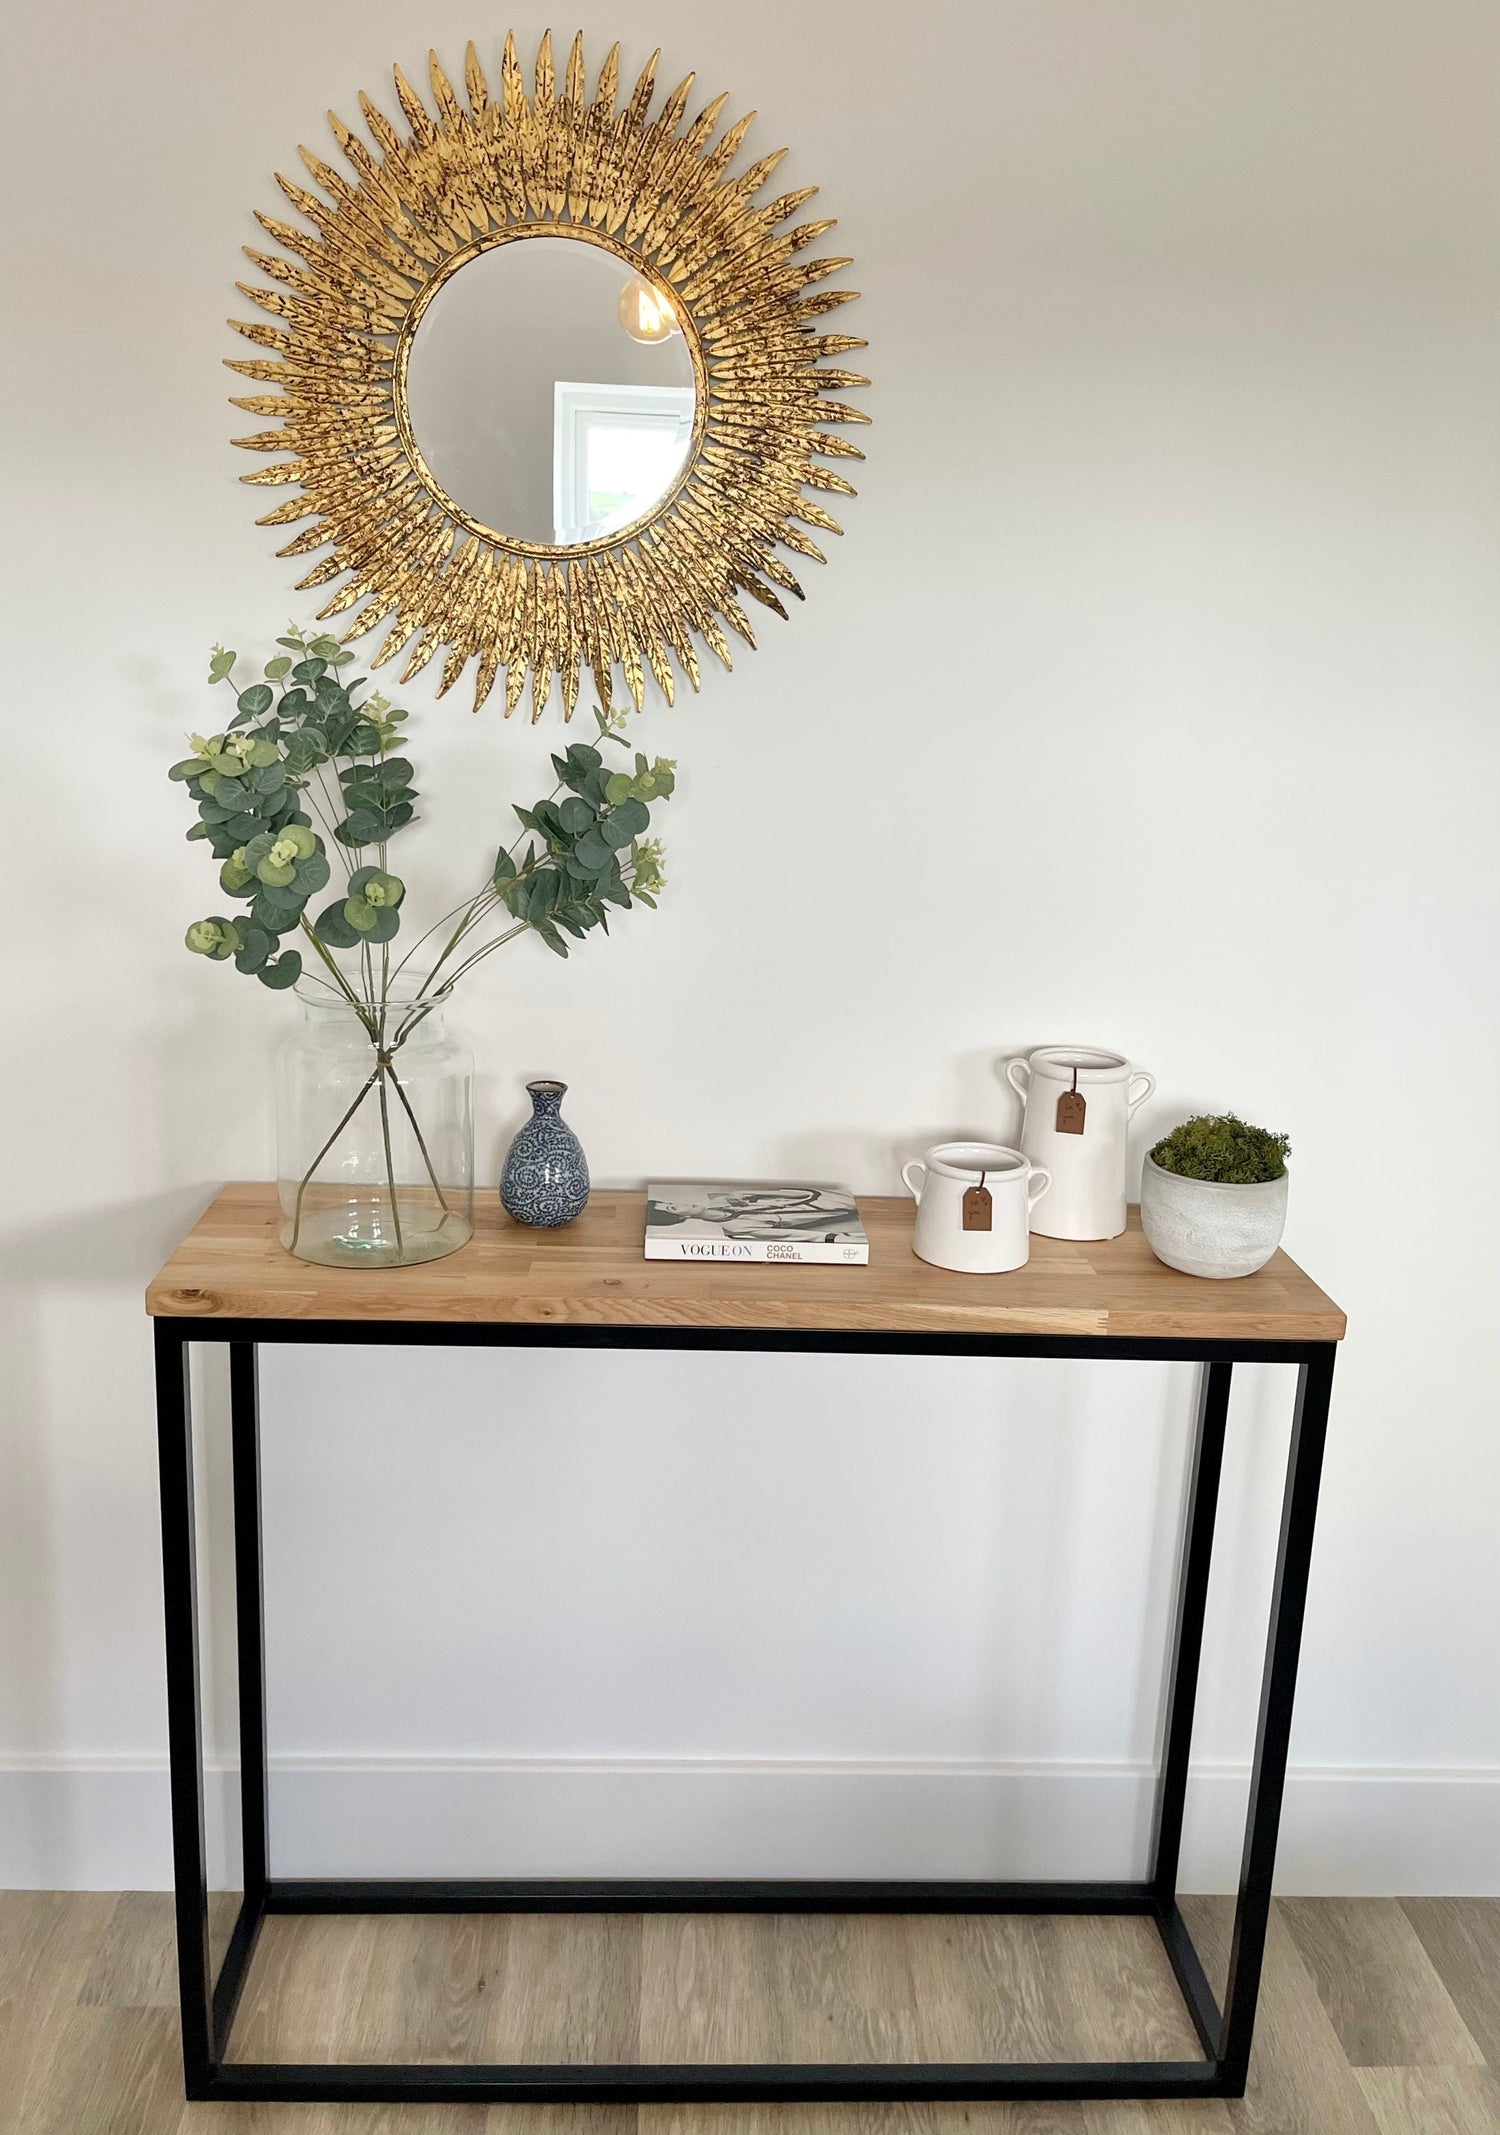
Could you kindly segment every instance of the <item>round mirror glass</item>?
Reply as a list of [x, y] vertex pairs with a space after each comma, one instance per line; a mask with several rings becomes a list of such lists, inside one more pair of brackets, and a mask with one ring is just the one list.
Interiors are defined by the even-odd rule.
[[585, 240], [551, 235], [502, 243], [469, 259], [442, 283], [416, 325], [407, 358], [407, 407], [412, 436], [434, 479], [468, 517], [500, 536], [529, 543], [573, 546], [611, 535], [648, 513], [673, 486], [692, 446], [696, 393], [693, 363], [683, 331], [665, 295], [612, 253]]

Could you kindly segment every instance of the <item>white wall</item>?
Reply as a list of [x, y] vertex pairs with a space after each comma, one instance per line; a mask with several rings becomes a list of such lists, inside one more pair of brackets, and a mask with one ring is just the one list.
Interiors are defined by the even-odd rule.
[[[892, 1191], [898, 1159], [940, 1132], [1010, 1129], [997, 1058], [1059, 1036], [1123, 1046], [1161, 1077], [1143, 1134], [1210, 1104], [1288, 1128], [1296, 1145], [1289, 1245], [1348, 1309], [1294, 1748], [1287, 1879], [1305, 1889], [1500, 1888], [1495, 1251], [1496, 146], [1490, 6], [1020, 0], [857, 11], [585, 3], [594, 60], [613, 36], [761, 112], [750, 153], [792, 142], [784, 183], [819, 182], [857, 264], [877, 426], [847, 538], [794, 621], [640, 736], [681, 761], [668, 900], [564, 964], [523, 944], [465, 1004], [482, 1069], [482, 1162], [493, 1179], [529, 1073], [557, 1072], [601, 1183], [689, 1171], [830, 1173]], [[352, 1357], [268, 1356], [266, 1446], [278, 1853], [285, 1866], [395, 1864], [1081, 1868], [1138, 1847], [1188, 1388], [1174, 1370], [690, 1358]], [[238, 477], [224, 316], [274, 170], [434, 41], [455, 66], [476, 16], [453, 1], [112, 7], [73, 0], [7, 26], [7, 631], [5, 1431], [0, 1469], [0, 1881], [160, 1882], [167, 1870], [153, 1432], [142, 1284], [221, 1179], [269, 1173], [268, 1058], [295, 1009], [178, 947], [211, 887], [163, 769], [206, 713], [203, 649], [214, 637], [260, 651], [299, 602]], [[1215, 1880], [1247, 1750], [1288, 1388], [1262, 1371], [1237, 1402], [1204, 1718], [1195, 1876]], [[556, 734], [433, 701], [426, 680], [406, 694], [427, 810], [402, 871], [431, 898], [477, 874], [511, 798], [531, 799]]]

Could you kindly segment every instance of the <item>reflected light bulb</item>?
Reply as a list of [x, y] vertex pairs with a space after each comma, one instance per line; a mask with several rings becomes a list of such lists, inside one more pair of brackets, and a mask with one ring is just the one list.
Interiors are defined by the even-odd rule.
[[666, 296], [638, 276], [625, 286], [619, 298], [618, 313], [620, 322], [632, 339], [642, 343], [662, 342], [680, 329], [673, 306]]

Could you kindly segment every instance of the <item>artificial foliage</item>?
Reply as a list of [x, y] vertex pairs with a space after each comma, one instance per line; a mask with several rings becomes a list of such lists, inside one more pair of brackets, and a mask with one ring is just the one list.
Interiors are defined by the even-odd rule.
[[[189, 736], [193, 753], [170, 768], [197, 806], [188, 839], [206, 842], [219, 867], [219, 888], [233, 912], [211, 914], [187, 927], [186, 948], [281, 990], [300, 981], [342, 998], [371, 1041], [371, 1075], [325, 1147], [372, 1092], [386, 1121], [388, 1098], [403, 1105], [425, 1159], [428, 1151], [397, 1064], [403, 1044], [464, 976], [491, 953], [529, 932], [560, 956], [595, 929], [608, 933], [610, 909], [654, 904], [663, 883], [661, 844], [648, 836], [652, 807], [674, 792], [675, 764], [631, 752], [621, 733], [628, 715], [604, 705], [596, 713], [600, 747], [579, 743], [552, 757], [556, 785], [531, 807], [513, 807], [521, 833], [498, 850], [476, 892], [411, 938], [406, 882], [390, 863], [390, 846], [417, 817], [413, 765], [398, 749], [406, 713], [345, 671], [355, 657], [328, 636], [308, 637], [293, 625], [257, 681], [237, 687], [235, 652], [215, 647], [207, 680], [232, 692], [235, 706], [221, 733]], [[631, 767], [611, 768], [601, 751], [606, 744], [624, 749]]]
[[1289, 1137], [1249, 1124], [1232, 1114], [1194, 1116], [1154, 1145], [1149, 1156], [1162, 1169], [1180, 1176], [1226, 1184], [1252, 1184], [1273, 1181], [1283, 1174], [1290, 1151]]
[[[189, 736], [193, 754], [170, 768], [198, 806], [188, 839], [205, 841], [219, 862], [219, 889], [244, 908], [237, 916], [211, 915], [187, 928], [186, 947], [281, 989], [304, 977], [343, 993], [352, 1007], [374, 1018], [383, 1013], [390, 985], [418, 949], [454, 922], [417, 995], [445, 994], [483, 955], [530, 930], [558, 955], [595, 927], [608, 931], [608, 908], [654, 903], [662, 881], [660, 844], [647, 838], [652, 803], [670, 798], [676, 781], [673, 761], [635, 753], [632, 769], [609, 769], [598, 747], [576, 743], [552, 760], [558, 783], [530, 808], [514, 807], [522, 834], [498, 852], [482, 889], [427, 930], [396, 964], [389, 947], [403, 928], [406, 884], [388, 865], [389, 843], [416, 818], [413, 765], [395, 750], [407, 714], [341, 673], [354, 657], [327, 636], [307, 638], [295, 627], [277, 642], [287, 650], [265, 663], [263, 680], [235, 689], [235, 653], [215, 647], [208, 680], [234, 690], [236, 708], [221, 734]], [[599, 739], [629, 749], [620, 732], [626, 715], [600, 708]], [[338, 868], [333, 899], [309, 919], [309, 907]], [[480, 938], [493, 919], [503, 926], [497, 938]], [[324, 973], [308, 968], [304, 951], [317, 955]], [[354, 964], [341, 965], [336, 952], [353, 952]]]

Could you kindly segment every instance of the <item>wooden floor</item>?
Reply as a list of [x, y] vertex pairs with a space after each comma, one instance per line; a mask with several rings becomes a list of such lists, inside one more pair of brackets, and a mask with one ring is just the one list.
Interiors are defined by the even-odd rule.
[[[278, 1919], [267, 1923], [235, 2033], [239, 2056], [259, 2059], [586, 2060], [1194, 2057], [1194, 2042], [1152, 1929], [1139, 1919], [590, 1916]], [[0, 2135], [602, 2135], [1090, 2135], [1500, 2135], [1500, 1900], [1282, 1901], [1273, 1916], [1251, 2088], [1243, 2102], [1172, 2105], [576, 2108], [193, 2106], [180, 2099], [170, 1901], [160, 1894], [0, 1894]], [[1222, 1972], [1228, 1907], [1219, 1899], [1184, 1902], [1211, 1975]]]

